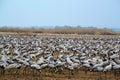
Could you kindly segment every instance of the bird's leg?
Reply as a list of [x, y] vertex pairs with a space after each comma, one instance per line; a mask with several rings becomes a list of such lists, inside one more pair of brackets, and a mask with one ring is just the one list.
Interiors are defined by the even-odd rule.
[[70, 75], [71, 71], [69, 68], [69, 74], [68, 79], [70, 79]]
[[1, 74], [4, 75], [4, 70], [3, 68]]
[[42, 70], [36, 70], [38, 71], [38, 75], [40, 75], [41, 71]]
[[101, 80], [101, 72], [99, 72], [100, 74], [100, 80]]
[[55, 73], [59, 72], [58, 68], [55, 68], [55, 72], [54, 70]]
[[52, 76], [54, 77], [55, 68], [53, 68], [51, 72], [52, 72]]
[[85, 74], [87, 74], [87, 70], [85, 68]]
[[107, 80], [106, 71], [103, 73], [105, 73], [105, 77], [106, 79], [104, 80]]
[[18, 74], [18, 68], [15, 73], [16, 74]]
[[24, 74], [26, 74], [26, 68], [28, 67], [25, 67], [23, 73]]
[[58, 73], [61, 74], [62, 70], [61, 68], [58, 68]]

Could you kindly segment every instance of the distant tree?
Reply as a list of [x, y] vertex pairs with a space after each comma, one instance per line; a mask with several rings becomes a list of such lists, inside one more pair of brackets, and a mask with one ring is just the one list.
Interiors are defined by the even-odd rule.
[[83, 28], [79, 25], [77, 25], [76, 28]]

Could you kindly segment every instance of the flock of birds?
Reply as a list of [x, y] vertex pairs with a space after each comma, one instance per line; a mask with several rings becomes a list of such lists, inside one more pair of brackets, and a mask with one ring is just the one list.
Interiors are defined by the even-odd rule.
[[31, 70], [35, 70], [39, 72], [42, 72], [42, 70], [47, 68], [53, 72], [57, 73], [58, 72], [64, 71], [64, 69], [68, 69], [70, 71], [78, 70], [82, 68], [84, 68], [90, 71], [94, 71], [105, 72], [113, 70], [119, 70], [120, 68], [120, 44], [120, 39], [104, 39], [102, 38], [90, 40], [78, 39], [77, 38], [73, 39], [65, 39], [67, 38], [60, 39], [54, 38], [50, 39], [46, 38], [45, 39], [35, 38], [22, 37], [10, 36], [6, 36], [0, 35], [0, 70], [7, 71], [11, 69], [16, 69], [16, 74], [21, 68], [21, 67], [25, 69], [29, 67]]

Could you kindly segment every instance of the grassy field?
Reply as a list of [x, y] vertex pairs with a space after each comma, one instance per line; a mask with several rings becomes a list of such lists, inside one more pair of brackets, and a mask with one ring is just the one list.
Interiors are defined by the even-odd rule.
[[87, 71], [87, 72], [84, 70], [78, 70], [74, 72], [74, 74], [69, 76], [69, 72], [68, 70], [64, 70], [64, 72], [58, 73], [54, 73], [50, 72], [47, 70], [45, 70], [40, 73], [39, 73], [35, 71], [36, 70], [32, 71], [28, 69], [27, 68], [27, 73], [25, 74], [23, 74], [23, 70], [22, 68], [18, 74], [15, 74], [14, 71], [16, 70], [12, 70], [12, 72], [8, 73], [9, 72], [5, 72], [5, 74], [0, 75], [0, 80], [120, 80], [120, 73], [110, 72], [105, 73], [101, 72], [91, 72]]
[[53, 29], [31, 29], [33, 28], [26, 29], [12, 28], [0, 28], [0, 32], [5, 32], [3, 33], [9, 32], [7, 33], [11, 32], [14, 33], [12, 32], [20, 34], [18, 33], [27, 33], [25, 34], [32, 33], [44, 33], [59, 34], [82, 34], [97, 35], [115, 35], [120, 34], [119, 32], [115, 32], [111, 30], [103, 29], [90, 29], [76, 28], [67, 28]]
[[[78, 70], [75, 71], [74, 74], [69, 76], [69, 70], [66, 70], [66, 68], [63, 72], [59, 73], [53, 73], [48, 71], [50, 70], [45, 70], [41, 71], [41, 73], [36, 72], [35, 70], [33, 71], [31, 71], [28, 67], [26, 75], [25, 73], [24, 75], [23, 72], [24, 69], [20, 69], [20, 72], [17, 74], [15, 74], [15, 70], [11, 70], [11, 72], [7, 72], [6, 70], [4, 75], [2, 72], [2, 70], [0, 70], [0, 80], [120, 80], [120, 73], [116, 73], [113, 71], [105, 73], [103, 72], [93, 72], [87, 71], [86, 73], [86, 71], [82, 69]], [[18, 37], [25, 36], [29, 37], [46, 38], [74, 38], [89, 39], [106, 38], [111, 38], [115, 39], [116, 38], [120, 38], [120, 33], [117, 33], [110, 30], [94, 29], [89, 29], [91, 30], [85, 29], [41, 29], [37, 30], [33, 29], [6, 29], [2, 28], [4, 29], [0, 29], [0, 34], [5, 35], [5, 36], [8, 35], [13, 35]]]

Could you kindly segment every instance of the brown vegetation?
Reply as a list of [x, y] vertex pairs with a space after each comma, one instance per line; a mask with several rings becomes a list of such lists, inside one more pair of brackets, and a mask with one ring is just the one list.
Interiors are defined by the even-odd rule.
[[23, 69], [18, 72], [20, 73], [15, 74], [15, 70], [12, 70], [12, 72], [8, 72], [6, 71], [4, 75], [2, 75], [4, 74], [0, 75], [0, 80], [120, 80], [120, 74], [118, 73], [114, 74], [116, 73], [114, 72], [113, 71], [104, 73], [105, 72], [91, 72], [89, 71], [85, 72], [85, 70], [76, 70], [72, 76], [71, 74], [69, 79], [68, 76], [69, 78], [69, 70], [67, 70], [65, 69], [61, 74], [57, 73], [48, 72], [50, 71], [46, 69], [47, 70], [42, 70], [41, 74], [40, 72], [39, 74], [36, 70], [32, 70], [32, 71], [29, 69], [27, 69], [27, 73], [25, 74], [23, 74]]
[[19, 33], [46, 33], [59, 34], [83, 34], [96, 35], [113, 35], [120, 34], [120, 33], [115, 32], [111, 30], [99, 29], [87, 29], [73, 28], [67, 28], [53, 29], [31, 29], [33, 28], [26, 29], [12, 28], [0, 28], [0, 32], [10, 32], [14, 33], [12, 32]]

